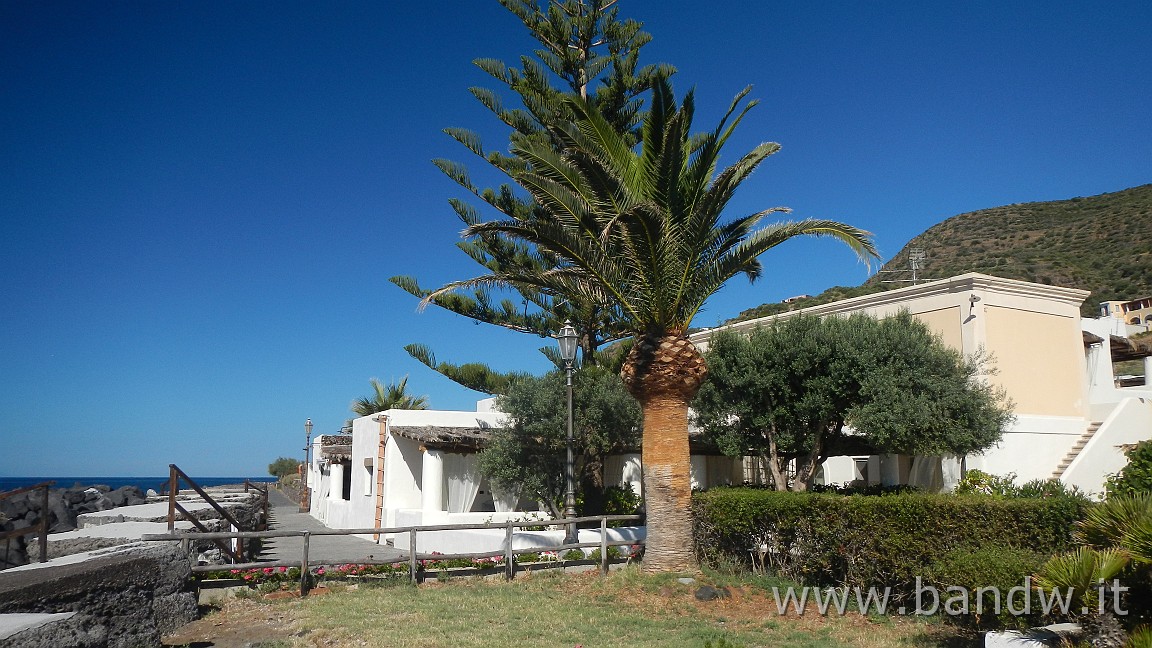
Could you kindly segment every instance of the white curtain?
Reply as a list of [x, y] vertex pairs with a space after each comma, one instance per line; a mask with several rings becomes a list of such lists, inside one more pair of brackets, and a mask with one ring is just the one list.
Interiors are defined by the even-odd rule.
[[915, 456], [910, 469], [908, 484], [929, 492], [940, 492], [944, 485], [941, 468], [941, 456]]
[[941, 458], [942, 492], [950, 492], [954, 491], [962, 476], [962, 461], [961, 457], [954, 455], [948, 455]]
[[520, 493], [519, 488], [513, 489], [507, 489], [499, 487], [493, 483], [491, 487], [495, 512], [508, 512], [516, 510], [519, 500]]
[[471, 454], [445, 453], [443, 457], [444, 471], [448, 488], [448, 513], [462, 513], [470, 511], [479, 491], [481, 476], [478, 469], [477, 455]]

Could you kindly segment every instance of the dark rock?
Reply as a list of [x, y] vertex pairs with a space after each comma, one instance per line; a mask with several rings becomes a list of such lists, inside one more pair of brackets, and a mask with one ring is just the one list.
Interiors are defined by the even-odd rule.
[[105, 498], [109, 505], [109, 508], [113, 508], [125, 506], [129, 497], [129, 493], [124, 489], [117, 489], [117, 490], [109, 492]]
[[3, 505], [0, 509], [9, 519], [14, 519], [22, 516], [29, 511], [27, 498], [17, 496], [6, 500], [2, 500]]
[[7, 573], [0, 581], [0, 613], [23, 612], [78, 612], [71, 620], [44, 627], [44, 634], [25, 632], [11, 638], [21, 641], [5, 645], [33, 648], [55, 646], [160, 646], [160, 635], [196, 619], [196, 597], [187, 555], [174, 544], [153, 543], [130, 550], [71, 564]]
[[703, 585], [695, 591], [695, 599], [702, 601], [710, 601], [720, 599], [728, 599], [732, 595], [726, 587], [715, 588], [708, 585]]
[[7, 539], [4, 543], [0, 543], [0, 569], [5, 569], [26, 564], [29, 562], [25, 541], [23, 537], [19, 536]]
[[50, 532], [55, 533], [70, 531], [76, 529], [76, 518], [77, 514], [75, 509], [65, 506], [63, 500], [57, 500], [49, 504], [50, 515], [53, 516], [49, 518], [51, 524], [50, 528]]

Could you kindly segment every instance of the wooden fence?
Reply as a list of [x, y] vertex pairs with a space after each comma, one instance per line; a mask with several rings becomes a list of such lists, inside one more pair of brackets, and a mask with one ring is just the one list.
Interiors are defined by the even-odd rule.
[[29, 535], [35, 533], [39, 535], [40, 562], [48, 562], [47, 544], [48, 532], [50, 526], [49, 519], [51, 515], [48, 502], [49, 498], [49, 488], [54, 485], [56, 481], [48, 481], [34, 485], [0, 493], [0, 499], [6, 499], [16, 495], [37, 490], [41, 490], [40, 513], [40, 522], [37, 526], [15, 529], [0, 533], [0, 539], [4, 539], [6, 543], [13, 537]]
[[[210, 540], [224, 553], [234, 561], [243, 561], [246, 556], [244, 539], [248, 537], [240, 523], [198, 484], [174, 464], [170, 464], [170, 475], [167, 487], [169, 509], [167, 519], [169, 533], [175, 533], [175, 523], [178, 514], [184, 519], [191, 522], [201, 533], [197, 537]], [[218, 533], [212, 532], [195, 516], [188, 511], [178, 500], [179, 485], [182, 481], [189, 486], [226, 521], [240, 533], [223, 536]], [[266, 487], [262, 489], [255, 487], [263, 496], [264, 525], [266, 525], [268, 505], [268, 492]], [[229, 537], [238, 539], [234, 548], [221, 540]], [[245, 493], [254, 484], [245, 479]]]
[[540, 520], [512, 521], [501, 523], [460, 524], [354, 529], [327, 529], [320, 531], [275, 531], [148, 534], [141, 537], [146, 541], [180, 541], [184, 544], [197, 539], [217, 541], [230, 538], [253, 539], [296, 537], [303, 537], [302, 553], [300, 561], [266, 561], [221, 565], [199, 565], [192, 568], [193, 572], [201, 573], [225, 570], [238, 570], [277, 567], [299, 567], [301, 571], [300, 582], [301, 597], [308, 595], [310, 568], [332, 564], [325, 562], [309, 561], [309, 541], [312, 536], [331, 535], [368, 535], [391, 534], [408, 536], [408, 553], [391, 560], [362, 560], [360, 564], [386, 564], [407, 563], [410, 581], [415, 584], [419, 581], [423, 560], [443, 561], [494, 557], [492, 551], [449, 554], [429, 554], [416, 552], [417, 534], [421, 532], [496, 529], [506, 530], [503, 551], [505, 577], [511, 581], [518, 570], [515, 558], [517, 555], [547, 551], [565, 552], [573, 549], [598, 548], [600, 553], [599, 566], [601, 573], [607, 573], [610, 560], [608, 554], [609, 547], [644, 545], [643, 541], [609, 541], [607, 535], [608, 521], [633, 521], [642, 519], [637, 515], [606, 515], [589, 517], [548, 520], [547, 525], [585, 524], [598, 521], [601, 533], [599, 542], [534, 547], [512, 550], [513, 530], [519, 527], [534, 527], [542, 525]]

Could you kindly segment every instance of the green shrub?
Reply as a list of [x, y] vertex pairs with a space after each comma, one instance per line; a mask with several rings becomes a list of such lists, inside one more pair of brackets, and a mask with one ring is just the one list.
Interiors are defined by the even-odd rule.
[[1015, 483], [1015, 472], [1000, 476], [991, 474], [975, 469], [970, 469], [956, 486], [955, 494], [964, 495], [980, 495], [1000, 497], [1035, 498], [1069, 497], [1089, 502], [1090, 498], [1076, 486], [1069, 486], [1057, 478], [1034, 479], [1021, 485]]
[[[619, 559], [621, 556], [619, 549], [614, 546], [609, 546], [607, 550], [608, 557], [610, 560]], [[599, 561], [601, 558], [601, 552], [599, 548], [596, 548], [589, 554], [588, 559], [595, 561]]]
[[[639, 510], [643, 499], [633, 491], [632, 486], [609, 486], [604, 489], [604, 515], [635, 515]], [[618, 520], [608, 522], [608, 527], [630, 526], [638, 523], [635, 521], [622, 521]]]
[[1119, 473], [1109, 476], [1106, 482], [1106, 489], [1108, 497], [1122, 495], [1152, 492], [1152, 441], [1141, 441], [1133, 447], [1126, 450], [1125, 453], [1128, 459], [1128, 463]]
[[1013, 497], [1018, 495], [1020, 489], [1014, 484], [1015, 473], [1010, 473], [1005, 476], [999, 476], [986, 473], [977, 469], [968, 469], [955, 489], [955, 494], [962, 495], [971, 494]]
[[1037, 573], [1045, 563], [1049, 555], [1030, 550], [997, 545], [989, 545], [982, 547], [960, 547], [947, 552], [928, 567], [926, 581], [943, 593], [953, 586], [964, 588], [970, 597], [969, 616], [962, 618], [954, 616], [953, 620], [966, 621], [985, 626], [1000, 625], [1034, 625], [1038, 618], [1017, 619], [1006, 609], [1007, 601], [1004, 597], [1014, 588], [1024, 587], [1027, 578]]
[[914, 591], [916, 579], [954, 550], [966, 547], [1003, 547], [1051, 555], [1072, 548], [1071, 528], [1090, 504], [1073, 497], [1027, 499], [905, 493], [876, 497], [766, 491], [760, 489], [715, 489], [693, 496], [696, 549], [702, 561], [709, 564], [738, 559], [747, 564], [761, 558], [764, 566], [789, 579], [811, 585], [832, 586], [891, 587], [895, 598], [907, 597]]
[[1088, 495], [1075, 486], [1069, 486], [1057, 478], [1050, 478], [1046, 479], [1034, 479], [1020, 486], [1016, 496], [1024, 498], [1041, 498], [1066, 497], [1079, 499], [1085, 502], [1091, 501]]

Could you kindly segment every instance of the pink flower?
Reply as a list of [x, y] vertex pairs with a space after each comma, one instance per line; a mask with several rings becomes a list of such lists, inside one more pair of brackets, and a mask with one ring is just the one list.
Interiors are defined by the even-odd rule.
[[274, 573], [275, 570], [272, 568], [264, 568], [263, 570], [264, 574], [270, 574]]
[[283, 566], [280, 566], [279, 568], [279, 572], [282, 573], [283, 573], [287, 572], [287, 567]]
[[316, 571], [316, 574], [321, 575], [325, 573], [325, 569], [323, 567], [319, 567]]

